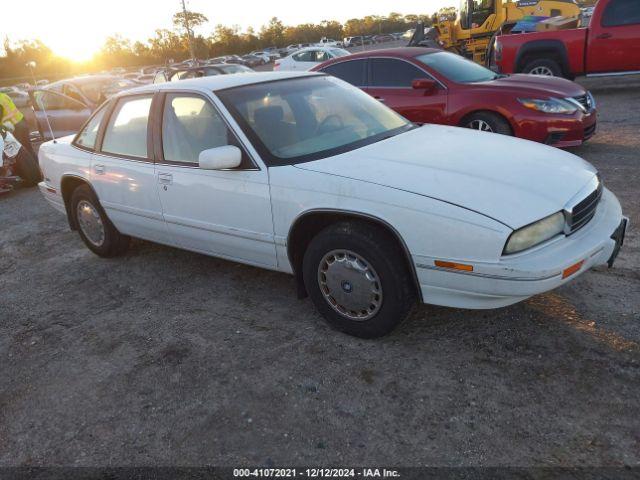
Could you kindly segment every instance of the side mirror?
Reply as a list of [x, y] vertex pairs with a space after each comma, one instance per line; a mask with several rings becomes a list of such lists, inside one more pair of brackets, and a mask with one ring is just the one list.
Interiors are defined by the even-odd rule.
[[437, 84], [434, 80], [425, 78], [423, 79], [417, 79], [413, 80], [412, 84], [412, 88], [418, 90], [423, 90], [425, 95], [430, 95], [434, 93], [437, 89]]
[[202, 151], [199, 155], [199, 167], [208, 170], [220, 170], [237, 168], [241, 163], [242, 155], [241, 151], [238, 147], [230, 145], [213, 148]]

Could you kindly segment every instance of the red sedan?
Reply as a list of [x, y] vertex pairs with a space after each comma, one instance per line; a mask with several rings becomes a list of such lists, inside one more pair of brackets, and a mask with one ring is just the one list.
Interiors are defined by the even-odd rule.
[[566, 79], [529, 75], [500, 75], [458, 55], [441, 50], [416, 47], [408, 47], [363, 52], [322, 63], [312, 69], [338, 77], [360, 88], [413, 122], [420, 123], [433, 123], [465, 127], [519, 137], [559, 147], [568, 147], [580, 145], [594, 135], [596, 128], [596, 107], [592, 95], [581, 86]]

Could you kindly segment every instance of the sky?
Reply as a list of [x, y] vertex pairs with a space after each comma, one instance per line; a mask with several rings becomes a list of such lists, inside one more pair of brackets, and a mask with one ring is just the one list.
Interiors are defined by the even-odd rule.
[[[88, 60], [101, 46], [108, 35], [118, 34], [135, 41], [148, 39], [157, 28], [172, 28], [172, 15], [181, 8], [180, 0], [41, 0], [19, 1], [1, 0], [3, 21], [0, 37], [8, 36], [11, 41], [39, 38], [57, 54], [76, 60]], [[386, 15], [392, 11], [401, 13], [430, 14], [445, 6], [457, 5], [458, 0], [396, 0], [392, 2], [380, 0], [323, 0], [310, 2], [303, 0], [187, 0], [187, 9], [205, 14], [210, 22], [199, 29], [198, 33], [208, 34], [216, 24], [239, 25], [243, 30], [250, 26], [257, 30], [275, 16], [288, 25], [326, 20], [344, 21], [350, 18], [372, 15]]]

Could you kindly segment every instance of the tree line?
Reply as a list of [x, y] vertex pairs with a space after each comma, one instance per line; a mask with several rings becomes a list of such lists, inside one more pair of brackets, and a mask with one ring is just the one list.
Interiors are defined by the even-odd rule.
[[182, 11], [173, 15], [173, 29], [156, 29], [154, 35], [145, 41], [132, 41], [118, 34], [108, 37], [101, 48], [90, 61], [79, 63], [56, 55], [40, 40], [25, 40], [13, 43], [6, 37], [4, 41], [5, 56], [0, 57], [0, 78], [28, 77], [30, 73], [25, 63], [36, 61], [38, 77], [54, 78], [89, 72], [108, 70], [115, 67], [132, 67], [182, 61], [190, 57], [188, 40], [191, 35], [196, 57], [202, 59], [231, 54], [242, 54], [272, 46], [283, 47], [292, 44], [317, 42], [323, 37], [339, 39], [349, 36], [371, 35], [403, 31], [414, 27], [419, 20], [430, 26], [436, 15], [404, 15], [393, 12], [386, 16], [368, 16], [350, 19], [343, 23], [334, 20], [288, 26], [275, 16], [257, 31], [250, 27], [244, 30], [237, 26], [230, 27], [218, 24], [208, 35], [192, 33], [194, 29], [199, 30], [209, 20], [204, 14], [196, 12], [186, 12], [189, 28], [185, 29], [185, 16]]

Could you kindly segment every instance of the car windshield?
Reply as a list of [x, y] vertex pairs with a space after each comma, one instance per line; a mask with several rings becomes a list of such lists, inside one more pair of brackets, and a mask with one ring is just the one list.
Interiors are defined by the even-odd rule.
[[425, 54], [416, 57], [417, 60], [441, 74], [448, 79], [457, 83], [470, 83], [488, 81], [498, 78], [498, 75], [492, 71], [472, 61], [466, 59], [456, 54], [448, 52], [437, 52], [433, 53]]
[[376, 142], [411, 129], [414, 125], [364, 92], [338, 79], [327, 76], [316, 76], [267, 82], [234, 88], [217, 92], [220, 98], [269, 165], [284, 165], [313, 160], [338, 154]]

